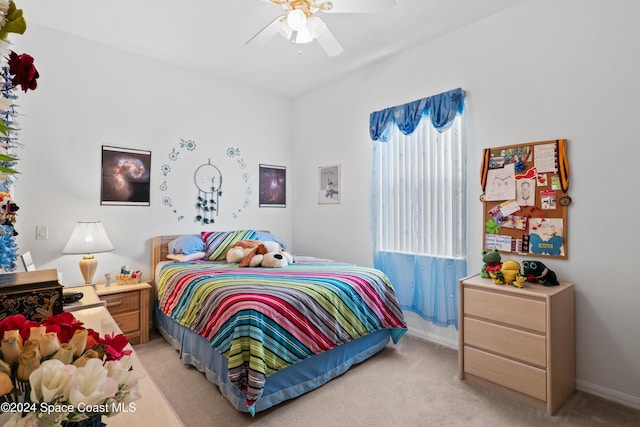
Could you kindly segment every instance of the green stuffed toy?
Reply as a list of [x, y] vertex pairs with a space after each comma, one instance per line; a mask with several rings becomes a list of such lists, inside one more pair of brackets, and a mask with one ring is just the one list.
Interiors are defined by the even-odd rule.
[[482, 251], [482, 259], [484, 263], [481, 272], [480, 276], [483, 278], [490, 278], [490, 273], [500, 271], [502, 266], [500, 253], [498, 249], [494, 249], [491, 251]]
[[555, 286], [559, 285], [556, 275], [553, 271], [549, 269], [542, 263], [538, 261], [523, 261], [523, 272], [526, 277], [526, 281], [533, 283], [540, 283], [545, 286]]

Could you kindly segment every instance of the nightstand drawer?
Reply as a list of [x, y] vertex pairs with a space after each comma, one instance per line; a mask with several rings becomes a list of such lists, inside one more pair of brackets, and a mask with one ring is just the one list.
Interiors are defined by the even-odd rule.
[[115, 321], [124, 334], [128, 334], [134, 332], [138, 332], [140, 329], [140, 315], [139, 311], [130, 312], [117, 314], [111, 314]]
[[517, 359], [521, 361], [527, 362], [542, 368], [546, 368], [546, 337], [541, 335], [507, 327], [475, 319], [464, 317], [464, 344], [487, 350]]
[[546, 401], [546, 371], [531, 366], [465, 346], [464, 349], [464, 371], [468, 373], [543, 401]]
[[464, 291], [464, 314], [511, 325], [544, 333], [546, 332], [546, 305], [544, 300], [540, 300], [502, 294], [501, 293], [465, 288]]
[[100, 298], [106, 302], [107, 308], [113, 315], [124, 312], [129, 312], [133, 310], [138, 310], [140, 306], [140, 292], [127, 292], [101, 296]]

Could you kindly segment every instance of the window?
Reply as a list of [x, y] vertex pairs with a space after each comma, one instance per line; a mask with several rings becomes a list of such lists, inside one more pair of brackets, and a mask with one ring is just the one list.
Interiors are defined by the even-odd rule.
[[[399, 107], [393, 107], [388, 115], [395, 126], [384, 125], [384, 131], [379, 126], [374, 133], [374, 123], [387, 122], [372, 114], [372, 137], [375, 132], [381, 137], [373, 142], [371, 162], [372, 176], [372, 216], [374, 243], [374, 265], [388, 275], [398, 294], [403, 309], [414, 311], [422, 317], [440, 326], [457, 325], [457, 280], [466, 275], [466, 147], [463, 133], [462, 96], [459, 104], [452, 104], [448, 113], [450, 118], [445, 127], [434, 127], [429, 106], [435, 104], [432, 97]], [[407, 125], [398, 118], [408, 117], [414, 121]], [[438, 96], [452, 96], [453, 91]]]

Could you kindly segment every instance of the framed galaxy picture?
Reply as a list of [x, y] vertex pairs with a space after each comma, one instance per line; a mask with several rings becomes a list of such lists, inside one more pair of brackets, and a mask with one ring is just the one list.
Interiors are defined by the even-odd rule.
[[102, 145], [102, 152], [101, 206], [102, 205], [150, 206], [150, 181], [151, 151], [115, 147]]
[[282, 166], [277, 166], [261, 164], [259, 166], [259, 207], [286, 207], [286, 168]]

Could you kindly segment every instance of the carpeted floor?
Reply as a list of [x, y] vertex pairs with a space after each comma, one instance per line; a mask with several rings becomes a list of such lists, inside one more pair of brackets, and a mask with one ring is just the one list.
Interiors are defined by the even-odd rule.
[[640, 411], [616, 404], [578, 391], [553, 418], [542, 411], [457, 379], [457, 351], [407, 335], [395, 346], [390, 344], [378, 354], [320, 388], [251, 417], [247, 414], [236, 411], [212, 384], [195, 368], [183, 364], [177, 352], [158, 334], [152, 333], [150, 342], [134, 347], [150, 375], [170, 402], [186, 427], [215, 426], [276, 426], [280, 427], [299, 426], [318, 427], [365, 426], [509, 426], [640, 426]]

